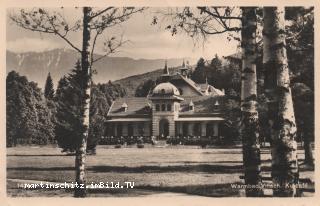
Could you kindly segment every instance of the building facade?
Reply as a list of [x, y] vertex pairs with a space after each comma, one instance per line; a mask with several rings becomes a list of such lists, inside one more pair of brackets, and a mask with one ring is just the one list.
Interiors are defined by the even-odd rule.
[[203, 84], [197, 84], [190, 79], [188, 75], [190, 68], [183, 66], [180, 70], [174, 74], [170, 74], [166, 64], [163, 73], [159, 78], [159, 84], [152, 89], [147, 97], [128, 97], [116, 99], [112, 104], [107, 115], [106, 130], [106, 136], [121, 137], [146, 136], [154, 136], [160, 139], [165, 139], [168, 137], [185, 137], [189, 136], [206, 137], [210, 137], [214, 138], [219, 136], [219, 128], [224, 121], [222, 108], [224, 92], [207, 83]]

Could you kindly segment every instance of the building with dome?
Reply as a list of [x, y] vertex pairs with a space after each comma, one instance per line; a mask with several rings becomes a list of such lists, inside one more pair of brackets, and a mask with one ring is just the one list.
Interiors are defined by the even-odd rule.
[[184, 137], [191, 136], [217, 138], [220, 134], [219, 129], [224, 121], [223, 112], [223, 102], [224, 92], [207, 83], [203, 84], [197, 84], [189, 78], [189, 74], [190, 68], [183, 64], [178, 73], [170, 74], [166, 63], [164, 68], [163, 73], [159, 78], [157, 82], [159, 82], [149, 93], [148, 97], [127, 97], [116, 99], [112, 104], [107, 115], [106, 130], [106, 136], [121, 137], [127, 137], [154, 136], [159, 139], [165, 139], [168, 137]]

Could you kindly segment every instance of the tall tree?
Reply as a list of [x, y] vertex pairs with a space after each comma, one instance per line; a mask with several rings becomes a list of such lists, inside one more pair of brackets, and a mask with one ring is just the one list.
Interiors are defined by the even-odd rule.
[[[245, 183], [250, 186], [246, 188], [246, 196], [258, 196], [262, 195], [261, 187], [256, 186], [261, 185], [260, 168], [260, 149], [258, 125], [257, 98], [257, 84], [256, 61], [256, 37], [257, 23], [256, 8], [248, 7], [241, 8], [241, 12], [237, 12], [237, 8], [229, 7], [197, 7], [198, 13], [189, 7], [185, 7], [179, 12], [169, 12], [164, 15], [172, 17], [172, 24], [165, 27], [174, 35], [180, 30], [188, 34], [193, 38], [200, 36], [206, 39], [208, 35], [212, 35], [226, 33], [230, 34], [228, 39], [241, 40], [236, 36], [231, 33], [241, 31], [242, 62], [241, 103], [241, 125], [242, 123], [241, 133], [243, 144], [243, 157], [245, 177]], [[238, 25], [238, 20], [241, 20], [242, 25]], [[154, 19], [154, 24], [158, 19]]]
[[[86, 184], [85, 171], [85, 162], [87, 139], [89, 132], [89, 119], [90, 97], [91, 86], [92, 64], [97, 61], [110, 54], [115, 52], [117, 48], [123, 45], [122, 37], [118, 41], [116, 37], [112, 37], [104, 43], [105, 49], [105, 54], [97, 58], [94, 55], [95, 44], [99, 36], [108, 28], [116, 26], [129, 19], [134, 14], [143, 10], [143, 8], [126, 7], [122, 8], [109, 7], [95, 11], [90, 7], [84, 7], [82, 10], [83, 17], [77, 21], [73, 26], [68, 24], [64, 18], [63, 15], [58, 12], [51, 13], [41, 8], [28, 11], [21, 9], [19, 14], [10, 16], [11, 20], [21, 27], [33, 31], [51, 34], [53, 34], [64, 40], [67, 44], [80, 53], [81, 57], [82, 77], [81, 92], [82, 90], [81, 118], [80, 120], [83, 127], [83, 132], [80, 138], [81, 142], [80, 146], [76, 149], [76, 157], [75, 161], [76, 171], [76, 182], [79, 184]], [[68, 37], [68, 33], [80, 31], [82, 28], [82, 48], [78, 48]], [[86, 188], [84, 187], [75, 188], [75, 197], [86, 197]]]
[[40, 88], [38, 88], [37, 84], [33, 82], [29, 82], [25, 76], [20, 76], [15, 70], [8, 73], [6, 81], [6, 99], [7, 119], [6, 123], [7, 129], [7, 146], [14, 146], [19, 143], [26, 144], [46, 144], [52, 141], [54, 136], [53, 131], [54, 127], [51, 118], [51, 112], [43, 98], [43, 95]]
[[314, 141], [314, 66], [314, 7], [307, 8], [305, 7], [289, 7], [286, 11], [286, 18], [289, 19], [290, 23], [287, 27], [286, 33], [288, 62], [290, 68], [293, 99], [296, 113], [297, 133], [298, 139], [299, 137], [304, 141], [305, 161], [306, 166], [314, 166], [311, 142]]
[[274, 184], [279, 185], [279, 187], [274, 187], [274, 196], [296, 196], [296, 188], [295, 186], [298, 182], [299, 177], [297, 153], [296, 132], [297, 131], [291, 92], [288, 62], [287, 57], [285, 35], [285, 18], [284, 8], [274, 7], [263, 7], [263, 18], [264, 22], [263, 31], [263, 59], [266, 75], [265, 85], [269, 100], [269, 120], [271, 131], [272, 147], [271, 151], [272, 157], [272, 176]]
[[54, 89], [53, 82], [51, 77], [50, 72], [49, 72], [46, 80], [44, 92], [44, 97], [45, 95], [46, 99], [51, 100], [54, 98]]
[[[257, 85], [256, 62], [256, 37], [257, 23], [256, 8], [252, 7], [242, 7], [242, 27], [241, 34], [242, 42], [241, 40], [242, 54], [242, 69], [241, 100], [241, 133], [243, 148], [243, 156], [245, 179], [245, 184], [249, 186], [246, 190], [246, 196], [261, 196], [262, 192], [261, 187], [254, 187], [254, 186], [261, 185], [261, 178], [260, 174], [261, 170], [260, 166], [261, 162], [260, 157], [260, 149], [258, 124], [257, 97]], [[251, 184], [253, 187], [250, 187]]]
[[59, 80], [55, 98], [56, 106], [57, 110], [56, 115], [57, 122], [55, 128], [56, 139], [59, 146], [65, 151], [74, 152], [80, 144], [80, 138], [82, 129], [81, 124], [81, 107], [80, 109], [81, 101], [81, 90], [80, 86], [81, 82], [81, 66], [79, 60], [75, 67], [67, 77], [63, 77]]

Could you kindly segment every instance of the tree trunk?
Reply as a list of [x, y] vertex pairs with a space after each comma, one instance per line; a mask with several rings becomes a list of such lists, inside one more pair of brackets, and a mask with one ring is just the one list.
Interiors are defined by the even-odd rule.
[[[242, 117], [241, 124], [241, 133], [243, 148], [243, 155], [245, 183], [248, 186], [261, 186], [260, 166], [261, 162], [260, 157], [260, 151], [258, 119], [257, 104], [257, 86], [256, 63], [256, 31], [257, 27], [256, 8], [248, 7], [244, 7], [242, 10], [242, 27], [241, 36], [242, 40], [241, 44], [242, 50], [242, 69], [241, 104], [241, 111]], [[246, 196], [256, 197], [262, 195], [262, 191], [261, 188], [252, 188], [248, 187], [246, 190]]]
[[305, 164], [310, 166], [314, 166], [314, 162], [313, 158], [312, 147], [309, 135], [304, 133], [303, 136], [304, 143], [305, 159]]
[[264, 7], [263, 11], [264, 19], [263, 41], [264, 43], [264, 55], [263, 59], [266, 72], [266, 93], [269, 94], [270, 99], [269, 106], [269, 121], [272, 132], [271, 136], [272, 142], [272, 147], [271, 151], [272, 157], [272, 177], [274, 185], [278, 186], [273, 189], [274, 196], [296, 196], [296, 185], [298, 182], [299, 176], [297, 154], [297, 144], [295, 140], [297, 131], [290, 85], [289, 72], [286, 50], [285, 35], [285, 29], [284, 8], [270, 7]]
[[83, 128], [83, 133], [80, 144], [77, 148], [76, 153], [75, 165], [76, 173], [76, 181], [81, 187], [75, 188], [74, 197], [86, 197], [86, 183], [85, 164], [86, 156], [87, 140], [89, 132], [89, 113], [90, 103], [91, 81], [91, 76], [90, 53], [91, 50], [90, 45], [90, 17], [91, 7], [83, 7], [83, 37], [81, 58], [82, 76], [83, 81], [82, 88], [84, 94], [82, 97], [82, 103], [81, 108], [82, 114], [81, 121]]

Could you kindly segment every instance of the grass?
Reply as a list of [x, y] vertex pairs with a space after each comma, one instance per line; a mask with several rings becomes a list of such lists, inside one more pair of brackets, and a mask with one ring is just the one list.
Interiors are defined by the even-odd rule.
[[[89, 196], [140, 196], [164, 193], [165, 192], [207, 196], [217, 197], [240, 196], [239, 190], [231, 189], [230, 183], [244, 183], [239, 177], [242, 173], [242, 157], [241, 148], [219, 148], [201, 149], [193, 147], [185, 147], [181, 148], [177, 147], [161, 148], [148, 147], [144, 148], [124, 148], [118, 149], [108, 146], [98, 146], [96, 156], [87, 156], [87, 183], [112, 182], [124, 182], [126, 181], [135, 182], [135, 189], [119, 190], [114, 191], [104, 190], [100, 190], [90, 191]], [[75, 175], [74, 168], [74, 156], [68, 156], [60, 153], [61, 149], [52, 147], [18, 147], [7, 149], [7, 179], [38, 180], [56, 182], [74, 182]], [[28, 190], [18, 189], [13, 181], [7, 181], [8, 196], [72, 196], [72, 192], [63, 190]], [[262, 150], [262, 170], [270, 175], [270, 153], [266, 150]], [[313, 178], [314, 172], [307, 169], [301, 170], [301, 177]], [[299, 159], [303, 159], [303, 151], [299, 151]]]

